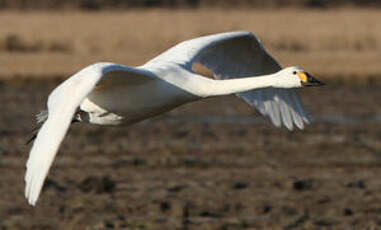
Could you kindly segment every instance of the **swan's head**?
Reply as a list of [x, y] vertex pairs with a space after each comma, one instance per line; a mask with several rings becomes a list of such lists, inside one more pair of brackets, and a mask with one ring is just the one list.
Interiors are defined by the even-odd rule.
[[277, 84], [283, 85], [280, 87], [285, 88], [297, 88], [307, 86], [319, 86], [324, 85], [324, 83], [311, 76], [311, 75], [299, 67], [294, 66], [292, 67], [288, 67], [278, 72], [280, 82]]

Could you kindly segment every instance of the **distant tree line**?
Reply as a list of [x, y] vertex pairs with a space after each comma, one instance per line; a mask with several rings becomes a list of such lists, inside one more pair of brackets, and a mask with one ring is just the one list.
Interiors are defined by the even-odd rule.
[[324, 8], [342, 6], [381, 6], [381, 0], [0, 0], [0, 9], [78, 9], [89, 10], [112, 9], [116, 9], [153, 7], [174, 8], [186, 8], [209, 7], [283, 7], [287, 6], [306, 7]]

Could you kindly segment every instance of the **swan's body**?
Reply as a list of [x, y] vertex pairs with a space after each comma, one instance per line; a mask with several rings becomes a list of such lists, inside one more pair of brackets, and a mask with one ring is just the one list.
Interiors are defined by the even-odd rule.
[[[304, 123], [309, 123], [309, 119], [301, 104], [298, 96], [291, 88], [296, 88], [304, 85], [320, 83], [296, 66], [283, 69], [265, 50], [259, 41], [250, 32], [232, 32], [202, 37], [183, 42], [175, 46], [140, 67], [131, 67], [110, 63], [98, 63], [85, 68], [68, 79], [56, 88], [50, 95], [48, 101], [48, 113], [42, 113], [39, 118], [40, 122], [45, 121], [39, 132], [31, 150], [27, 165], [25, 195], [31, 205], [35, 205], [40, 193], [44, 181], [57, 151], [72, 121], [79, 121], [102, 125], [129, 125], [145, 119], [168, 111], [176, 107], [186, 103], [208, 97], [235, 94], [257, 108], [262, 114], [268, 116], [276, 127], [284, 125], [291, 130], [295, 124], [300, 129], [304, 129]], [[192, 72], [192, 65], [196, 61], [212, 70], [217, 80], [207, 78]]]

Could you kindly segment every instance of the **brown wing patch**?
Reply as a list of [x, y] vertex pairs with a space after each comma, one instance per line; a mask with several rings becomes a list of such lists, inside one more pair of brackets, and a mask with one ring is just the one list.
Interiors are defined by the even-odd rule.
[[197, 74], [210, 78], [214, 79], [213, 78], [213, 74], [212, 71], [203, 65], [199, 63], [195, 62], [192, 66], [192, 71], [196, 73]]
[[98, 91], [106, 88], [104, 87], [108, 87], [107, 86], [106, 82], [102, 82], [102, 81], [96, 85], [94, 89], [96, 91]]

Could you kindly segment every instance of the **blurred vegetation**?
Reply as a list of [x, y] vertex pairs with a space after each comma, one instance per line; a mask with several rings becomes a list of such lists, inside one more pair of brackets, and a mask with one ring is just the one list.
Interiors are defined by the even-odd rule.
[[16, 34], [9, 34], [4, 37], [0, 37], [0, 52], [21, 53], [30, 53], [49, 52], [64, 53], [68, 53], [72, 52], [73, 48], [69, 42], [65, 41], [53, 41], [47, 42], [42, 40], [28, 41], [25, 40], [20, 36]]
[[223, 0], [225, 1], [219, 0], [67, 0], [63, 1], [59, 0], [0, 0], [0, 9], [76, 9], [89, 10], [114, 9], [144, 7], [182, 8], [211, 7], [287, 7], [291, 6], [296, 7], [326, 8], [330, 7], [347, 6], [381, 6], [381, 0], [312, 0]]
[[[260, 8], [241, 8], [233, 10], [226, 10], [227, 8], [201, 8], [197, 10], [181, 9], [173, 9], [123, 10], [85, 11], [67, 10], [62, 13], [54, 11], [32, 10], [27, 12], [20, 10], [5, 10], [0, 13], [0, 63], [7, 68], [0, 68], [0, 77], [25, 76], [47, 77], [54, 76], [67, 76], [86, 65], [100, 61], [110, 61], [134, 66], [142, 64], [180, 41], [208, 34], [236, 30], [246, 30], [254, 32], [263, 42], [265, 46], [284, 66], [297, 64], [320, 76], [348, 79], [380, 79], [381, 46], [380, 13], [381, 9], [346, 7], [340, 9], [314, 10], [293, 7], [285, 9], [267, 10]], [[286, 21], [289, 26], [280, 23]]]

